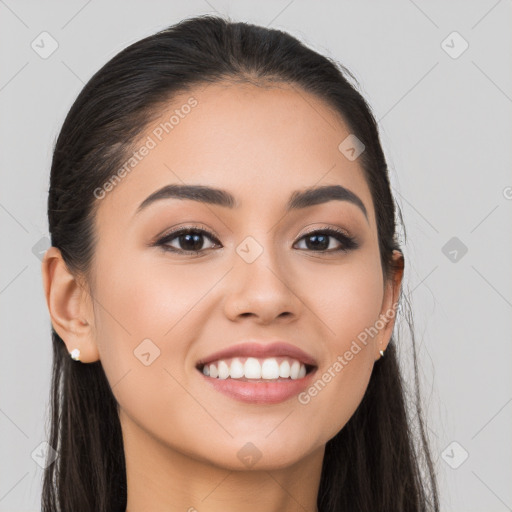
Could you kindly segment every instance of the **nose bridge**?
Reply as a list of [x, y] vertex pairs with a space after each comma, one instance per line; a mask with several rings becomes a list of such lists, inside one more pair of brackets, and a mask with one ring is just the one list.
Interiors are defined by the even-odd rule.
[[235, 261], [236, 267], [244, 267], [244, 264], [252, 267], [256, 264], [257, 268], [268, 266], [272, 268], [279, 265], [280, 255], [278, 249], [279, 242], [276, 238], [275, 212], [272, 209], [272, 204], [267, 200], [268, 201], [253, 198], [244, 206], [250, 211], [250, 215], [241, 215], [235, 229], [240, 238], [235, 245], [235, 250], [238, 257]]
[[241, 314], [251, 313], [265, 319], [275, 318], [283, 313], [290, 313], [297, 314], [300, 302], [293, 290], [290, 281], [289, 266], [284, 255], [280, 253], [280, 249], [276, 243], [272, 231], [261, 228], [257, 231], [254, 230], [239, 242], [235, 248], [233, 273], [231, 279], [225, 305], [227, 314], [232, 317]]
[[258, 231], [250, 231], [248, 235], [235, 247], [236, 257], [235, 262], [236, 272], [239, 273], [241, 278], [245, 280], [254, 278], [254, 281], [267, 280], [271, 275], [273, 279], [277, 279], [276, 274], [283, 280], [286, 280], [283, 255], [280, 253], [274, 238], [272, 231], [261, 229]]

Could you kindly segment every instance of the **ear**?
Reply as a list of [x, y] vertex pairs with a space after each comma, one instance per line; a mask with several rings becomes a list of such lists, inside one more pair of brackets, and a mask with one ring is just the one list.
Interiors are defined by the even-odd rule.
[[45, 296], [53, 327], [64, 342], [70, 354], [74, 349], [80, 349], [80, 361], [84, 363], [99, 361], [99, 354], [94, 333], [94, 314], [91, 297], [85, 288], [84, 284], [80, 283], [68, 270], [59, 249], [52, 246], [46, 252], [42, 262], [42, 275]]
[[384, 283], [384, 296], [381, 311], [378, 322], [381, 328], [379, 328], [378, 335], [375, 339], [375, 361], [381, 357], [380, 350], [385, 351], [389, 342], [390, 342], [395, 322], [398, 306], [398, 302], [404, 269], [404, 258], [402, 252], [394, 250], [392, 255], [394, 263], [395, 271], [393, 275], [388, 281]]

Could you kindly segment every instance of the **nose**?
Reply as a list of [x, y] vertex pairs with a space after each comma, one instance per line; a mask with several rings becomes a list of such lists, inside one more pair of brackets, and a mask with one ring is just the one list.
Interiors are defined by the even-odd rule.
[[275, 251], [271, 251], [266, 245], [262, 252], [255, 260], [250, 263], [237, 254], [235, 258], [235, 264], [227, 279], [224, 306], [225, 315], [232, 321], [240, 321], [244, 318], [250, 317], [261, 324], [268, 324], [278, 320], [285, 322], [290, 322], [295, 320], [299, 317], [304, 305], [303, 301], [296, 290], [294, 290], [293, 282], [297, 283], [298, 276], [294, 275], [289, 265], [283, 260], [276, 257]]

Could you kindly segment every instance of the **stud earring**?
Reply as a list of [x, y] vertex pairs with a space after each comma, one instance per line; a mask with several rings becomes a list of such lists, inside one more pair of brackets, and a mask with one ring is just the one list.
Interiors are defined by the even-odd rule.
[[73, 360], [78, 361], [80, 360], [80, 351], [78, 348], [74, 348], [70, 354], [70, 355]]
[[384, 355], [384, 351], [382, 350], [379, 351], [381, 356], [382, 358]]

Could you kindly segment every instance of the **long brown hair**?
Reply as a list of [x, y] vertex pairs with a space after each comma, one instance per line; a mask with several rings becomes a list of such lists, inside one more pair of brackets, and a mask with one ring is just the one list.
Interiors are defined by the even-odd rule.
[[[49, 229], [52, 245], [60, 249], [68, 269], [77, 276], [89, 276], [97, 239], [93, 227], [97, 201], [94, 191], [110, 178], [125, 159], [135, 141], [162, 106], [176, 95], [198, 84], [223, 80], [249, 81], [262, 84], [270, 80], [283, 82], [315, 95], [339, 113], [366, 149], [359, 158], [373, 198], [383, 276], [387, 279], [397, 270], [391, 257], [393, 250], [401, 251], [397, 241], [395, 215], [400, 212], [392, 197], [387, 166], [379, 138], [377, 124], [367, 103], [349, 79], [357, 83], [345, 67], [315, 52], [285, 32], [207, 15], [188, 19], [130, 45], [105, 64], [86, 84], [69, 111], [55, 145], [51, 170], [48, 204]], [[439, 510], [437, 487], [422, 416], [414, 338], [410, 317], [405, 316], [411, 328], [411, 340], [414, 357], [414, 406], [407, 400], [398, 363], [394, 336], [390, 341], [384, 357], [375, 365], [363, 400], [350, 420], [326, 446], [318, 498], [320, 512], [414, 512]], [[58, 459], [45, 470], [42, 499], [42, 512], [66, 511], [116, 512], [126, 509], [126, 470], [118, 407], [100, 362], [80, 365], [72, 361], [63, 341], [52, 328], [53, 364], [49, 442], [59, 453]], [[403, 309], [405, 299], [401, 293], [400, 302]]]

